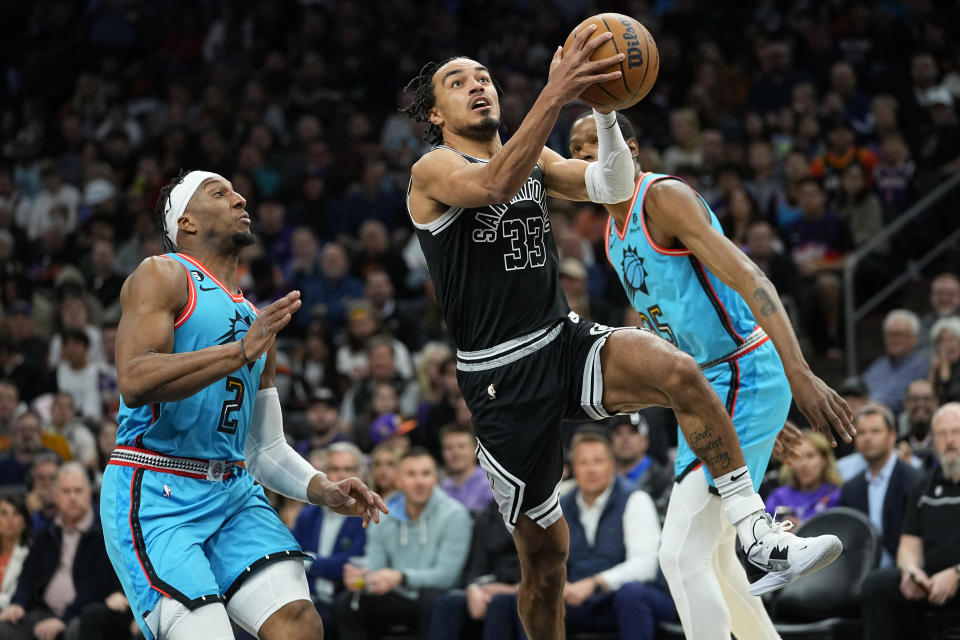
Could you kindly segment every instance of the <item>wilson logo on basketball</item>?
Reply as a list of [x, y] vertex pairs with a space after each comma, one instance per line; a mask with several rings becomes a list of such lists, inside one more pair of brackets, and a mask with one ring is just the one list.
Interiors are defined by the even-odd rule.
[[633, 25], [633, 20], [622, 16], [619, 20], [624, 29], [621, 37], [628, 46], [626, 54], [626, 61], [628, 68], [632, 68], [643, 65], [643, 55], [640, 46], [640, 37]]

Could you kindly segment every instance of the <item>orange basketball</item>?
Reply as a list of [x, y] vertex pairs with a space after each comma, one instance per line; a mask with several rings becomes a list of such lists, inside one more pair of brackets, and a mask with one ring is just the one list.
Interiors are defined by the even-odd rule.
[[591, 60], [599, 60], [623, 53], [627, 57], [619, 63], [622, 77], [590, 86], [581, 93], [580, 99], [589, 105], [606, 107], [621, 110], [630, 107], [646, 96], [656, 80], [659, 69], [659, 52], [652, 37], [645, 27], [633, 18], [617, 13], [601, 13], [584, 20], [572, 31], [564, 43], [563, 54], [567, 54], [576, 34], [592, 24], [596, 24], [597, 28], [589, 38], [592, 39], [608, 31], [614, 36], [591, 55]]

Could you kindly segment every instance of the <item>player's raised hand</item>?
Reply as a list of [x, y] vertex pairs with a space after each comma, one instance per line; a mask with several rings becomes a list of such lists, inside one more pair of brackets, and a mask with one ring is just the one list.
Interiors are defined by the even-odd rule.
[[277, 333], [289, 323], [292, 315], [301, 307], [300, 292], [295, 290], [288, 293], [259, 312], [242, 341], [243, 353], [248, 361], [256, 360], [272, 346]]
[[596, 29], [596, 25], [591, 24], [575, 36], [574, 41], [564, 55], [563, 47], [558, 47], [551, 62], [548, 81], [548, 85], [558, 91], [563, 102], [576, 98], [588, 85], [615, 79], [621, 76], [621, 71], [610, 69], [624, 58], [624, 53], [595, 61], [590, 60], [591, 55], [602, 45], [614, 37], [609, 31], [587, 41]]
[[389, 510], [379, 495], [368, 488], [359, 478], [353, 477], [338, 482], [326, 481], [319, 490], [319, 495], [309, 497], [312, 503], [328, 507], [339, 514], [350, 516], [360, 516], [363, 520], [362, 524], [365, 528], [372, 519], [374, 523], [379, 523], [380, 513], [388, 514]]
[[851, 442], [856, 432], [852, 422], [852, 413], [846, 402], [832, 389], [818, 377], [808, 371], [803, 374], [790, 379], [791, 390], [798, 407], [807, 419], [814, 430], [822, 433], [834, 448], [838, 444], [833, 431], [847, 442]]

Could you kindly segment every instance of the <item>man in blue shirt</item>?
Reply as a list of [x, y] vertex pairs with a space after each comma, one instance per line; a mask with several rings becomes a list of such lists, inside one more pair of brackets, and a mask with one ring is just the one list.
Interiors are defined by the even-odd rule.
[[887, 408], [877, 404], [868, 404], [856, 415], [855, 424], [857, 434], [855, 441], [857, 452], [861, 454], [866, 462], [867, 468], [843, 485], [840, 504], [868, 514], [871, 522], [882, 535], [883, 548], [881, 566], [893, 566], [900, 535], [908, 496], [917, 479], [917, 473], [910, 465], [900, 461], [895, 453], [896, 429], [893, 415]]

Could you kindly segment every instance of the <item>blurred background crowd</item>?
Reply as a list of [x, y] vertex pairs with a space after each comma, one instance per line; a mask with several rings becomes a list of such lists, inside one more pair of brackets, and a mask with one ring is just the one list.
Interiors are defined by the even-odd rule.
[[[502, 138], [509, 139], [544, 84], [553, 49], [579, 20], [600, 10], [618, 10], [639, 19], [655, 37], [661, 56], [660, 76], [649, 97], [626, 113], [636, 128], [643, 170], [676, 174], [696, 188], [719, 216], [726, 234], [768, 274], [783, 297], [814, 370], [836, 385], [855, 409], [876, 402], [886, 435], [832, 452], [818, 436], [807, 436], [804, 459], [768, 483], [780, 515], [800, 521], [840, 501], [843, 483], [896, 459], [920, 475], [938, 467], [929, 421], [939, 405], [960, 399], [960, 282], [956, 247], [931, 264], [866, 320], [858, 377], [844, 378], [841, 269], [846, 258], [933, 188], [960, 172], [960, 4], [950, 0], [766, 0], [755, 3], [713, 3], [696, 0], [637, 0], [601, 6], [584, 0], [288, 1], [38, 0], [6, 6], [0, 32], [0, 303], [0, 559], [1, 605], [44, 606], [67, 624], [81, 613], [32, 583], [16, 587], [27, 544], [49, 526], [60, 526], [57, 467], [72, 459], [87, 469], [92, 501], [114, 441], [119, 398], [113, 349], [123, 279], [145, 258], [163, 251], [153, 217], [158, 192], [181, 168], [219, 171], [246, 197], [259, 241], [241, 256], [242, 286], [246, 298], [262, 306], [296, 287], [305, 305], [279, 339], [278, 380], [288, 438], [301, 453], [331, 476], [365, 474], [383, 494], [434, 495], [401, 473], [405, 465], [430, 467], [437, 489], [474, 515], [462, 523], [467, 534], [439, 581], [401, 594], [409, 599], [467, 584], [467, 619], [483, 618], [519, 579], [486, 482], [474, 459], [470, 415], [457, 387], [455, 358], [404, 203], [410, 166], [424, 151], [421, 127], [397, 112], [409, 99], [401, 90], [425, 62], [464, 53], [488, 65], [501, 88]], [[596, 496], [620, 480], [645, 490], [661, 519], [669, 496], [676, 430], [672, 412], [655, 409], [609, 424], [567, 425], [577, 447], [601, 452], [600, 471], [573, 468], [569, 495]], [[638, 324], [602, 251], [605, 214], [597, 206], [550, 199], [549, 210], [561, 257], [560, 276], [571, 307], [582, 316], [609, 325]], [[323, 511], [276, 498], [278, 512], [318, 560], [310, 570], [311, 587], [329, 624], [359, 625], [348, 591], [381, 567], [364, 554], [365, 534], [359, 527], [323, 536]], [[956, 227], [957, 197], [931, 208], [860, 263], [857, 298], [870, 296]], [[585, 108], [574, 103], [563, 110], [548, 144], [566, 156], [571, 123]], [[656, 583], [656, 569], [636, 561], [608, 584]], [[395, 621], [413, 629], [455, 629], [428, 612]], [[100, 604], [119, 616], [124, 609], [105, 587]], [[884, 550], [883, 562], [893, 562], [896, 546]]]

